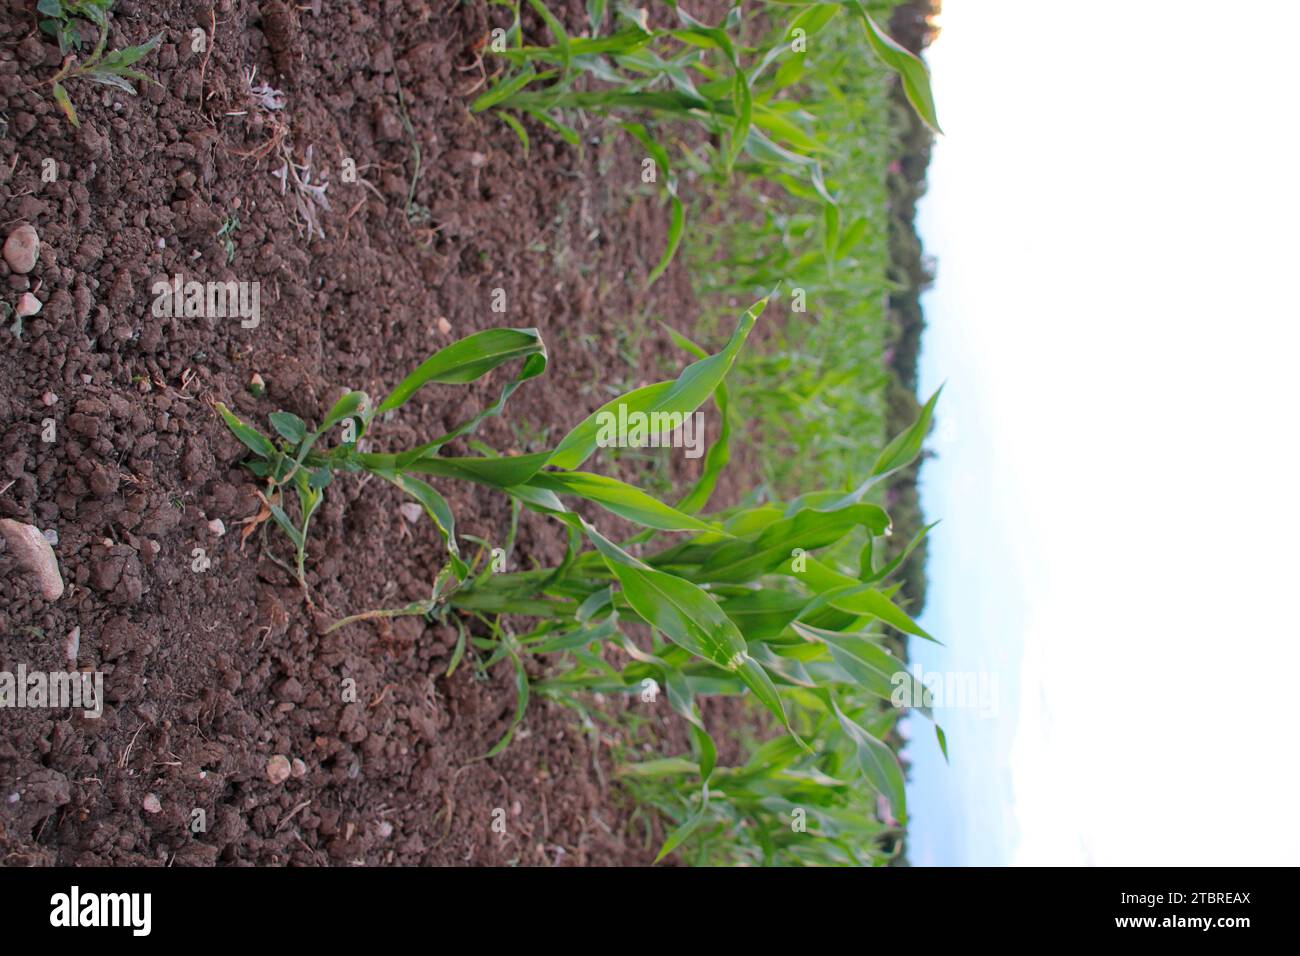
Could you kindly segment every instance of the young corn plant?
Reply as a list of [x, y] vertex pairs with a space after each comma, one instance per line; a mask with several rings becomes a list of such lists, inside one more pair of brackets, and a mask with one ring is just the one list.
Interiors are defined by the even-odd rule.
[[[600, 407], [547, 452], [512, 456], [444, 456], [441, 449], [503, 411], [512, 392], [547, 369], [546, 349], [536, 329], [494, 329], [473, 334], [433, 354], [375, 406], [362, 391], [344, 394], [315, 429], [287, 411], [268, 416], [276, 440], [216, 404], [229, 429], [254, 453], [247, 467], [266, 482], [265, 513], [295, 545], [293, 572], [307, 593], [304, 564], [309, 524], [336, 474], [366, 472], [396, 485], [422, 505], [446, 544], [449, 556], [424, 602], [349, 617], [335, 626], [378, 615], [419, 614], [452, 619], [462, 631], [453, 666], [464, 652], [466, 622], [483, 621], [491, 634], [475, 642], [490, 653], [484, 667], [509, 659], [517, 676], [520, 702], [511, 728], [488, 755], [504, 750], [523, 718], [530, 691], [523, 661], [528, 654], [564, 654], [565, 665], [531, 690], [578, 706], [592, 692], [637, 694], [656, 687], [691, 729], [692, 753], [666, 768], [651, 763], [628, 771], [639, 780], [686, 775], [693, 788], [689, 812], [661, 848], [660, 859], [705, 825], [716, 828], [720, 814], [745, 818], [771, 857], [786, 841], [769, 833], [806, 787], [824, 787], [828, 809], [804, 832], [845, 844], [836, 856], [859, 863], [875, 855], [871, 845], [840, 838], [832, 793], [872, 789], [901, 824], [906, 818], [903, 773], [871, 701], [885, 699], [911, 676], [883, 644], [884, 628], [929, 637], [893, 600], [897, 588], [885, 582], [900, 561], [882, 565], [875, 545], [892, 531], [887, 513], [867, 499], [872, 489], [919, 454], [937, 394], [914, 426], [885, 448], [859, 486], [706, 515], [702, 513], [729, 455], [730, 409], [724, 382], [765, 304], [765, 299], [743, 313], [724, 348], [710, 355], [679, 334], [674, 341], [698, 358], [673, 379], [635, 389]], [[609, 415], [660, 414], [679, 423], [712, 398], [725, 422], [696, 484], [673, 506], [628, 483], [581, 468], [596, 452]], [[569, 534], [566, 556], [556, 567], [497, 574], [463, 558], [446, 498], [427, 480], [475, 482], [562, 523]], [[380, 416], [396, 412], [428, 384], [467, 384], [510, 362], [522, 363], [495, 403], [451, 431], [426, 443], [396, 452], [361, 451], [358, 444]], [[742, 790], [743, 772], [717, 766], [717, 747], [701, 716], [697, 698], [717, 694], [747, 696], [761, 706], [788, 737], [789, 761], [763, 783], [778, 795]], [[569, 505], [576, 498], [644, 529], [628, 541], [615, 542]], [[840, 560], [837, 545], [858, 532], [866, 541], [851, 563]], [[660, 534], [677, 535], [675, 543], [653, 546]], [[522, 634], [512, 623], [521, 618], [534, 622]], [[286, 507], [288, 494], [297, 498], [296, 519]]]
[[[831, 152], [818, 131], [820, 119], [794, 96], [803, 74], [803, 43], [843, 8], [861, 24], [870, 46], [882, 63], [900, 75], [910, 99], [925, 120], [937, 128], [926, 68], [919, 60], [887, 36], [860, 2], [802, 5], [791, 22], [771, 31], [766, 41], [750, 48], [741, 41], [746, 5], [737, 3], [718, 27], [703, 23], [669, 0], [678, 25], [667, 29], [651, 28], [645, 10], [619, 4], [614, 12], [612, 33], [600, 35], [606, 19], [605, 2], [588, 3], [590, 36], [572, 37], [542, 0], [527, 0], [546, 24], [554, 41], [550, 46], [523, 43], [519, 0], [496, 0], [514, 10], [513, 26], [488, 49], [509, 66], [473, 105], [475, 112], [495, 108], [528, 148], [528, 136], [519, 117], [529, 115], [577, 147], [580, 134], [564, 118], [567, 110], [627, 118], [621, 126], [643, 146], [662, 175], [672, 210], [667, 245], [647, 284], [657, 281], [674, 258], [685, 230], [686, 212], [668, 150], [666, 129], [648, 126], [637, 118], [648, 113], [658, 120], [696, 125], [721, 145], [700, 147], [708, 158], [702, 163], [694, 150], [683, 150], [682, 161], [725, 181], [737, 169], [775, 183], [820, 207], [826, 255], [832, 257], [838, 245], [841, 205], [826, 184], [822, 163]], [[783, 19], [785, 4], [749, 4], [749, 20]]]
[[[40, 28], [58, 41], [64, 60], [58, 72], [50, 81], [53, 97], [73, 127], [80, 127], [79, 119], [64, 84], [69, 80], [79, 78], [109, 86], [131, 95], [137, 92], [131, 81], [142, 82], [148, 78], [133, 66], [161, 42], [161, 33], [142, 44], [105, 53], [109, 33], [108, 14], [114, 0], [40, 0], [36, 7], [41, 17]], [[83, 30], [92, 26], [97, 35], [94, 47], [84, 60], [78, 60], [78, 53], [85, 42]]]
[[[809, 21], [805, 53], [785, 61], [780, 69], [799, 69], [798, 87], [803, 107], [817, 118], [822, 141], [829, 150], [823, 161], [825, 183], [846, 213], [834, 250], [828, 255], [823, 242], [823, 219], [813, 204], [746, 177], [721, 185], [710, 198], [713, 228], [696, 231], [685, 248], [695, 289], [706, 302], [744, 301], [780, 284], [789, 310], [786, 321], [769, 330], [762, 353], [747, 353], [731, 375], [733, 391], [748, 411], [749, 439], [765, 450], [760, 459], [765, 484], [779, 497], [816, 480], [826, 487], [850, 487], [887, 437], [888, 356], [897, 334], [890, 324], [887, 294], [898, 288], [892, 279], [889, 171], [898, 151], [899, 127], [911, 119], [900, 115], [890, 91], [892, 75], [856, 49], [857, 25], [844, 16], [827, 16], [825, 7], [819, 20]], [[719, 323], [729, 321], [729, 309], [715, 308]]]

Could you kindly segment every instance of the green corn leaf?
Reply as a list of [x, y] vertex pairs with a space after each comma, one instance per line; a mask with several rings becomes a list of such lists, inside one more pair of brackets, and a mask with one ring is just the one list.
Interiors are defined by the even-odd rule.
[[383, 478], [394, 484], [418, 501], [435, 524], [446, 544], [451, 557], [452, 566], [457, 577], [464, 581], [469, 575], [469, 568], [460, 556], [459, 548], [456, 539], [454, 514], [444, 497], [429, 484], [410, 475], [390, 472], [376, 472]]
[[501, 120], [507, 124], [516, 134], [520, 140], [523, 146], [525, 159], [527, 159], [530, 151], [530, 139], [528, 134], [522, 123], [512, 114], [503, 110], [497, 114]]
[[727, 598], [720, 601], [720, 606], [727, 615], [738, 627], [748, 642], [760, 642], [779, 636], [801, 613], [809, 602], [807, 598], [789, 591], [774, 589], [755, 589], [741, 597]]
[[673, 757], [639, 761], [634, 763], [620, 765], [616, 772], [619, 778], [634, 777], [652, 778], [680, 776], [695, 776], [701, 771], [697, 763], [683, 758]]
[[585, 530], [620, 583], [630, 605], [644, 619], [681, 647], [727, 671], [736, 672], [747, 652], [747, 646], [739, 631], [707, 593], [695, 585], [669, 574], [653, 570], [618, 547], [587, 525]]
[[754, 107], [753, 112], [753, 123], [768, 134], [807, 155], [818, 153], [825, 154], [830, 152], [829, 148], [805, 132], [801, 127], [773, 109]]
[[845, 734], [855, 745], [858, 764], [865, 778], [872, 787], [889, 801], [893, 814], [904, 824], [907, 819], [904, 775], [896, 754], [886, 745], [846, 715], [826, 692], [820, 691], [828, 705], [828, 709], [833, 712]]
[[704, 820], [709, 806], [709, 789], [706, 784], [701, 790], [700, 803], [699, 809], [680, 826], [669, 835], [654, 862], [658, 863], [671, 853], [693, 833]]
[[533, 487], [576, 496], [595, 503], [620, 516], [645, 527], [668, 531], [717, 531], [713, 525], [664, 504], [635, 486], [602, 475], [576, 472], [543, 472], [534, 476], [528, 484]]
[[407, 376], [377, 408], [375, 413], [380, 414], [402, 406], [424, 385], [432, 382], [442, 384], [463, 384], [475, 381], [505, 362], [521, 358], [526, 360], [518, 380], [523, 381], [545, 372], [547, 362], [545, 347], [537, 329], [489, 329], [469, 336], [438, 351]]
[[675, 182], [671, 181], [666, 184], [671, 206], [670, 221], [666, 246], [660, 261], [650, 273], [645, 283], [646, 287], [653, 285], [665, 272], [674, 258], [684, 234], [685, 224], [685, 207], [677, 193]]
[[880, 453], [871, 470], [871, 477], [878, 480], [908, 465], [919, 455], [929, 430], [934, 408], [942, 391], [942, 386], [930, 398], [923, 407], [916, 422], [904, 432], [893, 439]]
[[505, 385], [494, 404], [484, 409], [472, 418], [431, 442], [416, 447], [397, 456], [399, 468], [406, 468], [413, 462], [419, 459], [428, 457], [453, 440], [467, 434], [472, 434], [487, 418], [501, 415], [512, 394], [525, 382], [543, 373], [547, 363], [544, 348], [542, 353], [530, 355], [525, 361], [518, 375]]
[[537, 106], [529, 106], [525, 105], [520, 108], [529, 115], [542, 124], [553, 130], [571, 146], [581, 149], [581, 136], [576, 129], [560, 121]]
[[519, 74], [499, 84], [476, 99], [470, 108], [474, 112], [480, 112], [505, 101], [536, 80], [543, 78], [532, 66], [528, 66]]
[[859, 578], [865, 583], [873, 583], [887, 579], [902, 565], [918, 545], [923, 541], [930, 531], [941, 522], [935, 521], [924, 527], [914, 536], [900, 553], [879, 570], [873, 572], [864, 567]]
[[740, 678], [760, 702], [779, 717], [790, 733], [794, 734], [779, 695], [767, 674], [748, 654], [748, 648], [743, 636], [708, 593], [688, 581], [651, 568], [610, 542], [584, 522], [584, 529], [621, 585], [626, 599], [636, 613], [678, 645]]
[[857, 504], [830, 511], [805, 510], [770, 524], [755, 538], [718, 544], [690, 576], [697, 581], [722, 582], [746, 582], [785, 567], [792, 573], [794, 560], [812, 561], [807, 552], [835, 543], [855, 528], [861, 526], [876, 534], [882, 533], [888, 522], [888, 517], [877, 505]]
[[596, 624], [585, 624], [574, 629], [560, 634], [529, 648], [532, 654], [542, 654], [557, 653], [586, 646], [594, 642], [610, 641], [618, 638], [620, 633], [616, 619], [612, 616]]
[[570, 61], [569, 42], [569, 37], [562, 24], [551, 12], [542, 0], [529, 0], [529, 3], [549, 27], [555, 39], [557, 48], [566, 67]]
[[873, 50], [885, 65], [897, 72], [901, 79], [907, 98], [922, 120], [936, 132], [942, 132], [938, 124], [928, 70], [921, 60], [885, 33], [857, 0], [849, 0], [848, 5], [861, 20]]
[[506, 635], [501, 642], [514, 668], [517, 693], [516, 711], [509, 728], [504, 736], [487, 754], [487, 758], [494, 757], [506, 749], [523, 720], [529, 700], [530, 683], [515, 639]]
[[830, 592], [826, 597], [831, 607], [852, 614], [873, 616], [901, 631], [937, 643], [938, 641], [880, 591], [864, 586], [858, 586], [839, 592]]
[[215, 402], [215, 407], [229, 428], [242, 443], [256, 454], [263, 458], [272, 459], [276, 457], [278, 452], [274, 444], [267, 438], [255, 429], [243, 422], [221, 402]]
[[731, 139], [726, 158], [725, 169], [729, 175], [745, 146], [752, 123], [753, 101], [752, 92], [745, 71], [737, 69], [734, 78], [733, 99], [735, 118], [731, 132]]
[[458, 638], [444, 676], [448, 678], [452, 676], [462, 660], [466, 649], [467, 641], [467, 631], [460, 618], [456, 616], [455, 621], [458, 631]]
[[[713, 398], [721, 419], [721, 428], [717, 439], [708, 449], [701, 474], [690, 490], [678, 504], [678, 510], [692, 514], [696, 513], [704, 508], [712, 494], [722, 471], [730, 460], [730, 445], [731, 427], [729, 409], [729, 394], [724, 377], [716, 387]], [[664, 326], [672, 339], [679, 347], [700, 359], [706, 359], [709, 353], [672, 327]]]
[[897, 688], [904, 688], [907, 701], [921, 701], [924, 705], [913, 708], [932, 718], [932, 711], [927, 702], [930, 698], [927, 690], [902, 663], [886, 649], [867, 637], [855, 634], [846, 634], [812, 626], [795, 620], [791, 626], [799, 634], [807, 640], [822, 644], [828, 648], [834, 661], [865, 691], [884, 700], [891, 700]]
[[622, 646], [626, 653], [635, 660], [652, 665], [663, 679], [667, 698], [671, 708], [686, 721], [691, 729], [694, 748], [698, 759], [696, 767], [706, 785], [716, 766], [717, 754], [716, 745], [703, 722], [695, 702], [695, 691], [683, 672], [662, 657], [643, 652], [627, 635], [622, 635]]
[[698, 771], [703, 782], [706, 786], [716, 767], [717, 759], [716, 744], [704, 725], [695, 702], [694, 691], [680, 670], [664, 664], [663, 671], [666, 695], [672, 709], [686, 720], [691, 729], [694, 748], [698, 759]]
[[675, 381], [662, 382], [632, 391], [608, 403], [581, 423], [565, 437], [550, 456], [549, 465], [569, 470], [576, 469], [596, 450], [603, 414], [617, 414], [620, 405], [626, 405], [628, 412], [658, 412], [690, 414], [703, 404], [725, 377], [767, 302], [765, 297], [744, 313], [728, 343], [721, 351], [687, 367]]
[[654, 35], [637, 29], [621, 31], [607, 36], [595, 36], [591, 38], [570, 38], [570, 53], [575, 63], [587, 58], [592, 58], [604, 55], [614, 55], [618, 56], [631, 54], [642, 49], [654, 39]]
[[297, 549], [301, 550], [305, 545], [305, 539], [302, 532], [294, 524], [282, 507], [271, 503], [269, 509], [278, 526], [287, 534]]
[[317, 433], [322, 433], [345, 419], [354, 417], [362, 419], [363, 424], [368, 418], [368, 411], [370, 403], [369, 397], [365, 392], [357, 391], [350, 391], [341, 397], [331, 409], [322, 422]]
[[[494, 458], [478, 457], [424, 457], [403, 467], [409, 471], [442, 477], [463, 479], [505, 490], [517, 485], [524, 485], [547, 461], [549, 453]], [[396, 470], [397, 455], [362, 454], [356, 457], [367, 470]]]
[[644, 125], [639, 123], [623, 123], [623, 128], [636, 138], [647, 151], [665, 176], [665, 188], [670, 198], [672, 209], [667, 244], [660, 261], [654, 268], [647, 279], [646, 286], [651, 285], [661, 277], [675, 256], [684, 233], [685, 219], [685, 208], [677, 193], [676, 181], [667, 152], [661, 145], [652, 138]]

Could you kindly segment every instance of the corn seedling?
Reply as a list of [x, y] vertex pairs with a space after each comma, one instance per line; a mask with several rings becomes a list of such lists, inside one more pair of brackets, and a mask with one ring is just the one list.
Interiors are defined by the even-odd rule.
[[[70, 79], [81, 78], [117, 89], [130, 95], [137, 95], [131, 81], [144, 82], [148, 77], [132, 67], [159, 44], [162, 35], [155, 36], [143, 44], [105, 53], [109, 33], [108, 14], [114, 0], [40, 0], [37, 6], [42, 30], [56, 38], [64, 58], [61, 68], [50, 81], [53, 97], [73, 126], [80, 126], [79, 119], [64, 85]], [[82, 31], [88, 26], [95, 28], [97, 38], [93, 49], [84, 60], [78, 61], [78, 52], [85, 41]]]
[[[811, 200], [820, 208], [825, 253], [831, 259], [839, 245], [840, 204], [826, 183], [822, 162], [831, 152], [818, 130], [821, 120], [794, 97], [803, 74], [802, 43], [844, 9], [859, 22], [878, 60], [900, 75], [912, 103], [926, 121], [937, 128], [925, 65], [888, 37], [858, 1], [803, 6], [790, 24], [768, 31], [768, 39], [756, 46], [745, 46], [740, 36], [746, 19], [745, 4], [736, 4], [720, 26], [708, 26], [670, 1], [677, 27], [652, 29], [645, 11], [620, 5], [613, 14], [614, 32], [600, 36], [606, 17], [604, 2], [588, 4], [591, 36], [571, 36], [542, 0], [527, 0], [548, 27], [554, 42], [547, 46], [523, 43], [518, 0], [512, 0], [514, 24], [488, 49], [511, 67], [472, 105], [475, 112], [495, 108], [528, 147], [528, 136], [517, 114], [529, 116], [552, 129], [573, 145], [581, 144], [577, 131], [563, 119], [566, 110], [629, 117], [621, 126], [644, 147], [662, 179], [672, 210], [666, 250], [647, 280], [653, 284], [674, 258], [685, 230], [686, 210], [663, 134], [634, 118], [643, 114], [698, 126], [721, 145], [700, 147], [710, 156], [704, 167], [724, 181], [737, 169], [780, 185], [797, 198]], [[751, 4], [749, 21], [766, 23], [783, 4]], [[683, 158], [690, 164], [695, 154], [687, 150]]]
[[[892, 531], [888, 515], [866, 496], [919, 453], [937, 395], [927, 403], [919, 421], [882, 451], [862, 482], [850, 492], [832, 491], [702, 515], [728, 457], [729, 426], [709, 448], [700, 479], [674, 506], [633, 485], [581, 468], [595, 453], [607, 414], [690, 415], [712, 398], [726, 423], [730, 412], [725, 381], [767, 300], [744, 312], [724, 347], [711, 355], [676, 333], [676, 344], [698, 357], [675, 378], [632, 390], [597, 409], [550, 450], [503, 458], [474, 441], [479, 456], [445, 456], [441, 451], [456, 438], [468, 438], [487, 417], [502, 414], [512, 393], [547, 368], [546, 349], [536, 329], [496, 329], [475, 333], [433, 354], [376, 406], [362, 391], [344, 394], [315, 429], [283, 410], [269, 416], [275, 440], [217, 405], [226, 424], [254, 456], [246, 465], [265, 482], [264, 512], [294, 544], [293, 572], [307, 594], [304, 561], [309, 525], [335, 475], [365, 471], [397, 486], [422, 506], [446, 544], [449, 556], [425, 602], [348, 617], [336, 626], [378, 616], [417, 614], [450, 618], [462, 631], [452, 666], [459, 664], [468, 642], [487, 654], [483, 668], [509, 660], [518, 680], [518, 709], [510, 729], [488, 754], [504, 750], [523, 717], [531, 691], [576, 705], [591, 692], [637, 694], [662, 687], [667, 703], [691, 728], [692, 754], [666, 767], [654, 763], [628, 768], [628, 777], [643, 782], [687, 778], [693, 789], [689, 810], [660, 850], [664, 857], [698, 830], [717, 827], [720, 813], [750, 820], [755, 834], [771, 830], [785, 805], [812, 787], [829, 810], [811, 817], [808, 833], [841, 845], [845, 863], [873, 858], [881, 827], [857, 831], [857, 843], [839, 834], [837, 794], [859, 795], [864, 785], [880, 796], [898, 822], [906, 819], [903, 773], [894, 752], [880, 739], [897, 712], [880, 721], [874, 701], [887, 698], [907, 669], [883, 647], [884, 628], [929, 637], [893, 600], [897, 588], [885, 582], [899, 563], [881, 564], [875, 544]], [[557, 567], [505, 573], [462, 556], [451, 508], [428, 479], [468, 481], [510, 496], [515, 504], [561, 521], [569, 536], [567, 554]], [[494, 404], [431, 442], [397, 452], [361, 451], [358, 442], [429, 384], [467, 384], [513, 361], [521, 364]], [[717, 767], [717, 746], [700, 716], [698, 696], [747, 694], [784, 730], [783, 760], [756, 782], [753, 772]], [[574, 499], [593, 505], [644, 529], [630, 540], [617, 543], [565, 503]], [[526, 655], [564, 654], [564, 666], [530, 689], [523, 662]], [[837, 545], [854, 533], [866, 539], [854, 562], [839, 561]], [[467, 638], [467, 623], [486, 625], [489, 637]], [[613, 649], [628, 663], [616, 668], [604, 655]], [[680, 536], [675, 544], [653, 546], [660, 534]], [[521, 635], [511, 622], [523, 618], [535, 622]], [[771, 857], [788, 841], [769, 835]], [[343, 441], [326, 448], [336, 430]]]
[[[828, 487], [848, 487], [869, 463], [869, 451], [887, 438], [888, 355], [896, 333], [888, 320], [887, 293], [897, 288], [891, 278], [890, 206], [888, 180], [902, 118], [890, 94], [890, 73], [854, 48], [858, 25], [843, 17], [824, 17], [822, 22], [805, 22], [810, 32], [805, 53], [780, 67], [801, 70], [798, 86], [803, 109], [814, 115], [827, 152], [823, 161], [825, 183], [847, 214], [830, 255], [824, 243], [824, 220], [814, 205], [749, 177], [719, 184], [708, 205], [717, 225], [693, 233], [686, 250], [697, 294], [716, 303], [747, 299], [779, 284], [789, 316], [768, 335], [761, 354], [747, 353], [733, 373], [733, 393], [748, 410], [749, 440], [762, 447], [763, 482], [779, 496], [815, 480]], [[723, 322], [727, 309], [714, 307]]]

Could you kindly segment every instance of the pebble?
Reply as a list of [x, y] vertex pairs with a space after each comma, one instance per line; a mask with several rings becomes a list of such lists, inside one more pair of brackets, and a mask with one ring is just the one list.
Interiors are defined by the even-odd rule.
[[208, 522], [208, 528], [211, 533], [218, 537], [224, 536], [226, 529], [224, 523], [221, 519], [213, 519]]
[[58, 402], [58, 397], [52, 392], [46, 391], [42, 397], [42, 403], [48, 407], [52, 406]]
[[303, 778], [307, 773], [307, 768], [305, 762], [298, 758], [293, 758], [291, 773], [294, 778]]
[[75, 669], [78, 659], [80, 640], [80, 629], [77, 625], [66, 637], [64, 643], [64, 648], [65, 658], [71, 668]]
[[25, 317], [35, 315], [41, 311], [42, 304], [38, 298], [30, 292], [25, 292], [19, 298], [15, 310], [16, 315], [20, 317]]
[[399, 510], [403, 518], [408, 522], [413, 524], [418, 523], [423, 514], [423, 509], [419, 504], [411, 502], [406, 502], [401, 505]]
[[161, 812], [162, 808], [159, 798], [153, 793], [147, 793], [143, 799], [142, 804], [144, 810], [151, 814], [157, 814]]
[[39, 254], [40, 242], [36, 230], [29, 224], [24, 223], [11, 232], [5, 241], [2, 252], [5, 261], [13, 272], [20, 274], [30, 273], [34, 268]]
[[59, 569], [57, 559], [49, 542], [40, 530], [31, 525], [7, 519], [0, 519], [0, 531], [18, 563], [37, 578], [43, 597], [49, 601], [57, 600], [64, 592], [64, 585]]
[[289, 759], [283, 755], [277, 754], [269, 759], [266, 769], [268, 778], [274, 784], [281, 784], [290, 777], [292, 771]]

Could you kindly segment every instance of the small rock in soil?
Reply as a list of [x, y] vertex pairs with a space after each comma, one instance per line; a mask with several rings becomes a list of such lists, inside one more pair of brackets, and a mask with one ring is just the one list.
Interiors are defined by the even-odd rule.
[[283, 755], [276, 754], [267, 762], [267, 775], [271, 783], [278, 785], [282, 783], [290, 777], [292, 771], [289, 759]]
[[3, 247], [3, 258], [14, 273], [28, 274], [34, 269], [40, 249], [40, 243], [36, 230], [29, 224], [23, 223], [8, 235]]
[[64, 585], [52, 547], [40, 530], [31, 525], [18, 522], [11, 519], [0, 519], [0, 531], [19, 564], [34, 575], [46, 600], [53, 601], [61, 597], [64, 591]]
[[15, 310], [16, 315], [20, 317], [26, 317], [34, 315], [40, 312], [42, 304], [38, 298], [30, 292], [26, 292], [19, 297]]

